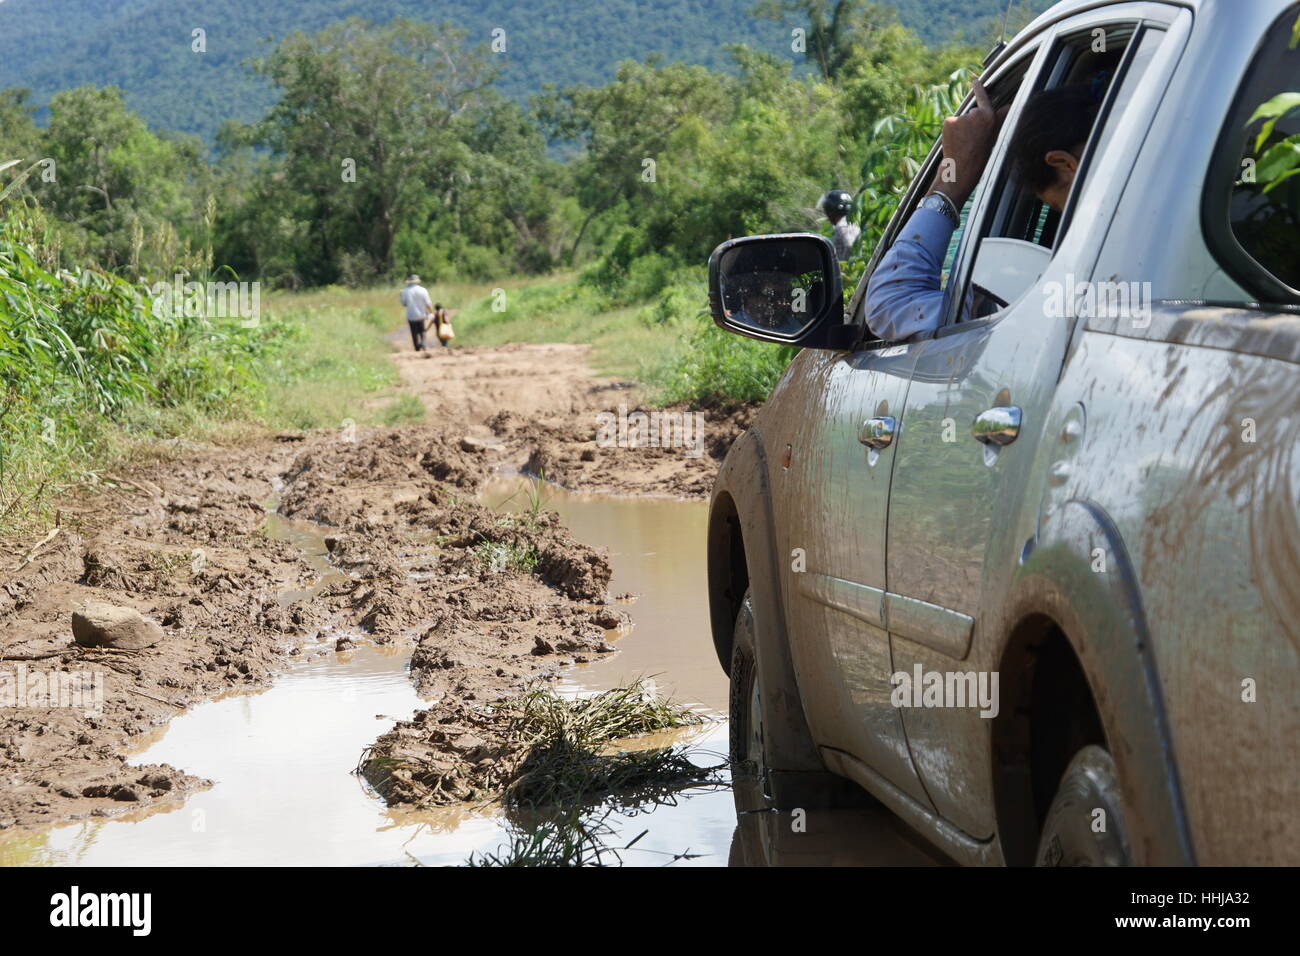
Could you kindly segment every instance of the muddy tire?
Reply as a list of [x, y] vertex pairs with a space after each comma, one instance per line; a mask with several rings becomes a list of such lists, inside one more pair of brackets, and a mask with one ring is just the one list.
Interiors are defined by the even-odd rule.
[[[1080, 749], [1065, 771], [1046, 817], [1037, 852], [1036, 865], [1068, 867], [1089, 866], [1128, 866], [1132, 863], [1115, 764], [1109, 753], [1101, 746], [1089, 745]], [[1104, 830], [1097, 833], [1097, 827], [1104, 824]]]
[[762, 715], [757, 676], [757, 665], [752, 598], [747, 590], [736, 619], [733, 634], [730, 674], [730, 704], [729, 708], [730, 754], [735, 772], [760, 777], [765, 769]]

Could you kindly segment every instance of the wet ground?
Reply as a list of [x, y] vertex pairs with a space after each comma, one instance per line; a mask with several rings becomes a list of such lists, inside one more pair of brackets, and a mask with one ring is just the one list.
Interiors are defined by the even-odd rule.
[[[148, 740], [132, 762], [172, 764], [216, 784], [188, 799], [131, 815], [0, 834], [0, 865], [453, 865], [498, 848], [508, 837], [508, 823], [500, 814], [460, 809], [415, 812], [389, 809], [352, 772], [362, 750], [380, 734], [422, 705], [407, 674], [410, 647], [363, 645], [349, 652], [327, 651], [295, 663], [264, 692], [234, 695], [197, 706]], [[543, 507], [558, 511], [580, 541], [609, 549], [614, 572], [610, 593], [634, 596], [624, 605], [634, 624], [617, 642], [620, 654], [569, 670], [561, 686], [574, 693], [606, 689], [642, 676], [653, 679], [660, 691], [705, 713], [710, 722], [672, 737], [702, 765], [716, 765], [726, 757], [726, 683], [708, 638], [707, 605], [703, 600], [705, 503], [664, 499], [624, 499], [574, 495], [548, 486]], [[887, 812], [811, 814], [801, 832], [787, 815], [768, 812], [738, 814], [728, 785], [688, 788], [605, 816], [609, 845], [619, 848], [644, 832], [634, 847], [619, 854], [625, 865], [756, 865], [790, 863], [924, 864], [934, 862]], [[270, 516], [267, 531], [296, 545], [328, 582], [332, 575], [320, 527]], [[490, 484], [481, 497], [496, 508], [528, 507], [517, 478]]]

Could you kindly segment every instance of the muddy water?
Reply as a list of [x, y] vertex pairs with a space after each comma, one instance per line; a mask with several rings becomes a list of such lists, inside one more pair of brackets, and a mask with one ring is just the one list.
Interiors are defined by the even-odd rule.
[[[706, 578], [705, 538], [707, 503], [647, 498], [616, 498], [572, 494], [545, 484], [541, 491], [541, 508], [558, 512], [579, 541], [609, 549], [613, 573], [610, 589], [612, 595], [632, 594], [630, 602], [620, 606], [632, 616], [635, 628], [618, 642], [619, 653], [589, 665], [580, 665], [569, 671], [569, 684], [601, 691], [637, 677], [653, 677], [661, 693], [668, 693], [681, 703], [700, 706], [717, 716], [726, 714], [728, 686], [711, 644], [705, 586]], [[515, 510], [530, 508], [535, 486], [519, 479], [504, 479], [488, 486], [481, 497], [491, 506]]]
[[[266, 691], [224, 698], [197, 706], [144, 743], [132, 762], [167, 762], [216, 782], [181, 805], [157, 807], [150, 812], [0, 835], [0, 864], [125, 865], [456, 864], [473, 852], [494, 851], [506, 837], [501, 818], [459, 810], [418, 813], [389, 810], [350, 773], [365, 745], [422, 705], [407, 676], [410, 648], [366, 646], [345, 654], [332, 651], [332, 636], [318, 649], [311, 648]], [[612, 590], [639, 596], [625, 606], [636, 625], [619, 639], [621, 654], [575, 673], [565, 686], [574, 691], [610, 687], [631, 676], [654, 676], [660, 689], [716, 718], [726, 703], [726, 681], [709, 654], [699, 591], [703, 581], [703, 506], [682, 502], [582, 499], [547, 490], [546, 507], [560, 511], [580, 539], [611, 549], [615, 571]], [[659, 863], [686, 848], [712, 847], [703, 862], [724, 859], [736, 821], [728, 791], [712, 788], [691, 802], [692, 812], [675, 821], [664, 820], [626, 863]], [[328, 561], [321, 528], [269, 515], [267, 533], [295, 543], [322, 577], [311, 592], [341, 575]], [[726, 747], [726, 723], [717, 722], [689, 735], [702, 763], [717, 763]], [[497, 486], [487, 496], [500, 504], [516, 489]], [[287, 590], [280, 598], [287, 603], [304, 594]]]
[[[132, 815], [0, 835], [0, 865], [456, 865], [472, 854], [499, 850], [509, 834], [502, 816], [460, 809], [426, 812], [388, 810], [351, 772], [364, 746], [421, 706], [407, 674], [410, 648], [362, 646], [353, 652], [335, 653], [332, 635], [260, 693], [236, 695], [199, 705], [144, 742], [135, 763], [167, 762], [215, 783], [182, 803]], [[705, 598], [704, 527], [707, 508], [701, 503], [577, 496], [547, 487], [543, 507], [559, 511], [579, 539], [612, 552], [612, 592], [635, 595], [625, 606], [635, 625], [618, 639], [619, 655], [571, 670], [564, 686], [572, 692], [605, 689], [638, 677], [652, 677], [661, 691], [701, 711], [711, 722], [664, 741], [682, 743], [701, 766], [721, 763], [727, 750], [726, 683], [710, 645]], [[788, 816], [769, 813], [736, 814], [731, 790], [725, 784], [687, 789], [606, 818], [609, 845], [622, 845], [646, 831], [635, 847], [620, 854], [626, 865], [702, 865], [847, 862], [884, 864], [929, 862], [895, 822], [884, 812], [812, 816], [796, 840]], [[328, 563], [320, 527], [269, 516], [267, 533], [296, 543], [323, 578], [313, 590], [341, 574]], [[528, 484], [513, 478], [490, 486], [484, 498], [503, 509], [529, 507]], [[301, 594], [285, 592], [286, 603]]]

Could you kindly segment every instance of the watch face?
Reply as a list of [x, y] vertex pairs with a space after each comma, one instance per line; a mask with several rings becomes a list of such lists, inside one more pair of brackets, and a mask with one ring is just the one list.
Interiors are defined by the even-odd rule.
[[938, 212], [952, 223], [952, 216], [947, 203], [939, 195], [932, 194], [925, 197], [921, 205], [925, 208]]

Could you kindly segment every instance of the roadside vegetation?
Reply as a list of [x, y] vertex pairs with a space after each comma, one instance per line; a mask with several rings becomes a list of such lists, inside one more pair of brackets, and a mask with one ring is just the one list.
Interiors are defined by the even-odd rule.
[[19, 208], [0, 220], [0, 536], [50, 520], [50, 504], [72, 485], [118, 481], [113, 474], [141, 456], [169, 455], [194, 442], [233, 440], [283, 428], [338, 427], [347, 420], [390, 425], [423, 417], [419, 401], [390, 394], [397, 378], [381, 333], [391, 328], [391, 316], [377, 312], [344, 313], [302, 302], [263, 313], [251, 328], [240, 319], [155, 309], [150, 288], [94, 266], [64, 268], [51, 261], [49, 220], [38, 210]]
[[[727, 71], [652, 59], [624, 62], [607, 84], [543, 87], [525, 104], [497, 91], [499, 60], [456, 30], [397, 20], [378, 27], [350, 18], [312, 34], [291, 34], [247, 68], [279, 96], [256, 123], [227, 123], [212, 143], [151, 129], [114, 88], [79, 87], [54, 94], [42, 123], [24, 90], [0, 90], [0, 526], [0, 532], [39, 518], [52, 495], [79, 481], [94, 481], [138, 455], [163, 453], [170, 442], [226, 440], [274, 429], [400, 423], [421, 417], [419, 403], [397, 395], [386, 335], [400, 326], [395, 293], [405, 273], [420, 272], [435, 299], [456, 310], [458, 345], [550, 340], [592, 343], [596, 371], [639, 380], [650, 402], [714, 406], [763, 400], [794, 353], [723, 334], [707, 318], [704, 261], [719, 240], [747, 233], [828, 229], [815, 204], [827, 187], [854, 189], [863, 235], [846, 268], [849, 281], [858, 274], [889, 209], [966, 85], [978, 46], [928, 47], [887, 8], [854, 0], [763, 3], [756, 16], [809, 24], [808, 53], [781, 57], [735, 45]], [[263, 310], [253, 323], [215, 314], [155, 314], [158, 282], [258, 282]]]

